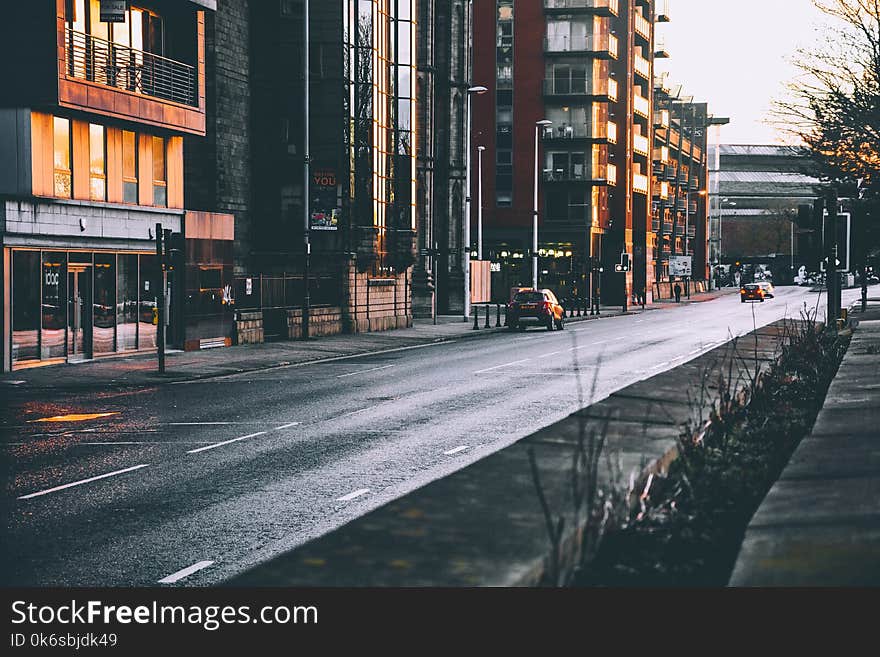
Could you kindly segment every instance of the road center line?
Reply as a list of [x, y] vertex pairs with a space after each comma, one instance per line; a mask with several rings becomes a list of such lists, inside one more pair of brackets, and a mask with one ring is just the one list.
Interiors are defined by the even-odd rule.
[[217, 426], [235, 424], [232, 422], [172, 422], [168, 423], [164, 423], [168, 426]]
[[448, 455], [449, 456], [454, 455], [460, 453], [469, 449], [469, 446], [460, 446], [453, 449], [444, 452], [444, 455]]
[[367, 373], [373, 372], [390, 368], [395, 366], [392, 363], [392, 365], [388, 365], [369, 369], [365, 370], [361, 370], [345, 374], [339, 375], [338, 374], [337, 378], [343, 378], [357, 375]]
[[551, 352], [540, 356], [537, 358], [544, 358], [556, 355], [557, 355], [563, 352], [560, 351], [554, 351], [556, 352]]
[[370, 489], [359, 489], [337, 499], [336, 501], [344, 502], [353, 500], [354, 499], [370, 492]]
[[273, 431], [278, 431], [287, 429], [292, 427], [297, 426], [301, 423], [298, 422], [290, 422], [292, 423], [285, 424], [281, 426], [277, 427], [274, 428]]
[[244, 440], [267, 434], [267, 431], [261, 431], [225, 441], [188, 451], [187, 454], [193, 454], [198, 453]]
[[527, 358], [528, 359], [524, 359], [512, 362], [481, 370], [474, 372], [474, 374], [481, 374], [513, 365], [522, 363], [532, 360]]
[[111, 472], [81, 480], [62, 485], [41, 491], [18, 497], [19, 500], [29, 499], [72, 487], [81, 485], [102, 479], [138, 470], [149, 466], [149, 464], [142, 464]]
[[158, 581], [159, 584], [172, 584], [196, 572], [214, 564], [215, 562], [211, 560], [206, 560], [204, 561], [200, 561], [194, 564], [176, 572]]

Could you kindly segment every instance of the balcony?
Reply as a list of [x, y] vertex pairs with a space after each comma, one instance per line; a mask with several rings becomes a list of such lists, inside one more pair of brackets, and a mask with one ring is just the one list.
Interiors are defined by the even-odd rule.
[[582, 124], [564, 124], [544, 127], [542, 136], [544, 141], [555, 141], [576, 140], [580, 139], [587, 140], [604, 140], [608, 139], [608, 124], [599, 123], [597, 124]]
[[617, 184], [617, 169], [616, 165], [609, 164], [606, 165], [607, 169], [606, 178], [608, 182], [608, 185], [613, 186]]
[[193, 107], [198, 107], [197, 71], [195, 66], [106, 41], [68, 28], [66, 32], [67, 64], [67, 77], [80, 79], [121, 90]]
[[608, 169], [603, 166], [594, 166], [592, 172], [585, 166], [581, 164], [577, 164], [566, 168], [544, 168], [542, 177], [543, 181], [550, 183], [557, 182], [569, 183], [570, 182], [598, 182], [603, 183], [607, 182]]
[[635, 32], [649, 42], [651, 38], [651, 23], [642, 14], [637, 11], [635, 14]]
[[646, 156], [648, 156], [650, 152], [650, 146], [648, 138], [642, 135], [634, 134], [633, 137], [633, 148], [636, 153]]
[[634, 112], [649, 120], [651, 109], [650, 101], [637, 93], [634, 94]]
[[669, 128], [670, 119], [669, 110], [662, 110], [655, 113], [654, 120], [654, 126], [658, 128]]
[[617, 100], [617, 82], [611, 79], [605, 80], [597, 80], [590, 78], [545, 78], [544, 83], [544, 96], [549, 97], [578, 97]]
[[650, 62], [639, 54], [635, 54], [634, 59], [634, 71], [648, 82], [651, 82], [651, 66]]
[[660, 224], [659, 220], [652, 220], [651, 225], [651, 231], [655, 233], [659, 232], [660, 228]]
[[573, 37], [563, 35], [544, 38], [544, 49], [546, 53], [579, 53], [590, 54], [600, 59], [618, 58], [618, 38], [612, 35], [604, 34]]
[[669, 182], [674, 182], [678, 175], [677, 171], [677, 167], [673, 165], [668, 165], [665, 170], [664, 176]]
[[662, 225], [662, 233], [667, 235], [672, 233], [673, 229], [673, 224], [670, 222], [663, 222]]
[[[652, 159], [656, 162], [659, 167], [661, 167], [669, 162], [669, 150], [667, 146], [663, 146], [654, 149]], [[655, 175], [662, 175], [662, 171], [658, 171]]]
[[619, 0], [544, 0], [544, 7], [548, 12], [559, 11], [563, 11], [569, 13], [580, 10], [593, 14], [601, 16], [617, 16], [619, 11]]
[[656, 22], [663, 23], [670, 22], [669, 4], [668, 0], [658, 0], [656, 7]]
[[633, 191], [637, 193], [646, 194], [648, 193], [649, 185], [649, 180], [647, 176], [640, 174], [633, 174]]

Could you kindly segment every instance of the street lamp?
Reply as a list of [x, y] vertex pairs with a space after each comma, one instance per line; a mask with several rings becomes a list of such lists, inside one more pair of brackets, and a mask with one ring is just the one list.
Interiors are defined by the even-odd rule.
[[533, 226], [532, 255], [532, 287], [538, 290], [538, 196], [539, 174], [539, 133], [542, 128], [551, 125], [553, 122], [547, 119], [543, 119], [535, 122], [535, 161], [534, 184]]
[[471, 100], [473, 95], [480, 95], [485, 93], [489, 90], [483, 86], [473, 86], [467, 89], [467, 134], [466, 173], [466, 210], [463, 224], [462, 247], [462, 265], [464, 276], [463, 320], [468, 321], [470, 317], [470, 227], [471, 195], [471, 161], [472, 141]]
[[483, 153], [486, 149], [485, 146], [478, 146], [478, 217], [477, 250], [478, 254], [477, 259], [481, 262], [483, 258], [482, 211], [482, 157]]

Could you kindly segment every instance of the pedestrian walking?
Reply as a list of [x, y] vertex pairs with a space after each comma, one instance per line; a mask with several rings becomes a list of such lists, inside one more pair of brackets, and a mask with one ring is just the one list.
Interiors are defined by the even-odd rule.
[[680, 303], [682, 291], [681, 285], [677, 283], [674, 287], [674, 294], [676, 303]]

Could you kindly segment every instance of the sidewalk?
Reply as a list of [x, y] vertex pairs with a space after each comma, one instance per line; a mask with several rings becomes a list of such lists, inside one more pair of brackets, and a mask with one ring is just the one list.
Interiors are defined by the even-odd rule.
[[[298, 340], [246, 345], [189, 352], [166, 352], [166, 373], [159, 375], [156, 354], [144, 354], [127, 357], [108, 357], [74, 365], [60, 364], [19, 370], [0, 375], [0, 390], [19, 386], [31, 389], [77, 389], [115, 387], [144, 387], [170, 382], [186, 381], [371, 354], [418, 347], [448, 340], [475, 339], [508, 330], [504, 327], [495, 327], [497, 316], [495, 305], [490, 308], [490, 329], [485, 328], [485, 309], [481, 305], [477, 330], [473, 330], [473, 320], [465, 322], [462, 316], [439, 316], [436, 324], [430, 319], [416, 319], [412, 327], [388, 331], [324, 337], [304, 341]], [[601, 316], [569, 317], [566, 324], [618, 316], [622, 314], [620, 307], [601, 309]], [[641, 312], [638, 308], [630, 314]]]
[[856, 304], [850, 316], [855, 325], [852, 342], [831, 385], [811, 435], [805, 438], [751, 520], [730, 582], [730, 586], [880, 586], [880, 298], [871, 298], [866, 313], [858, 312], [861, 304]]

